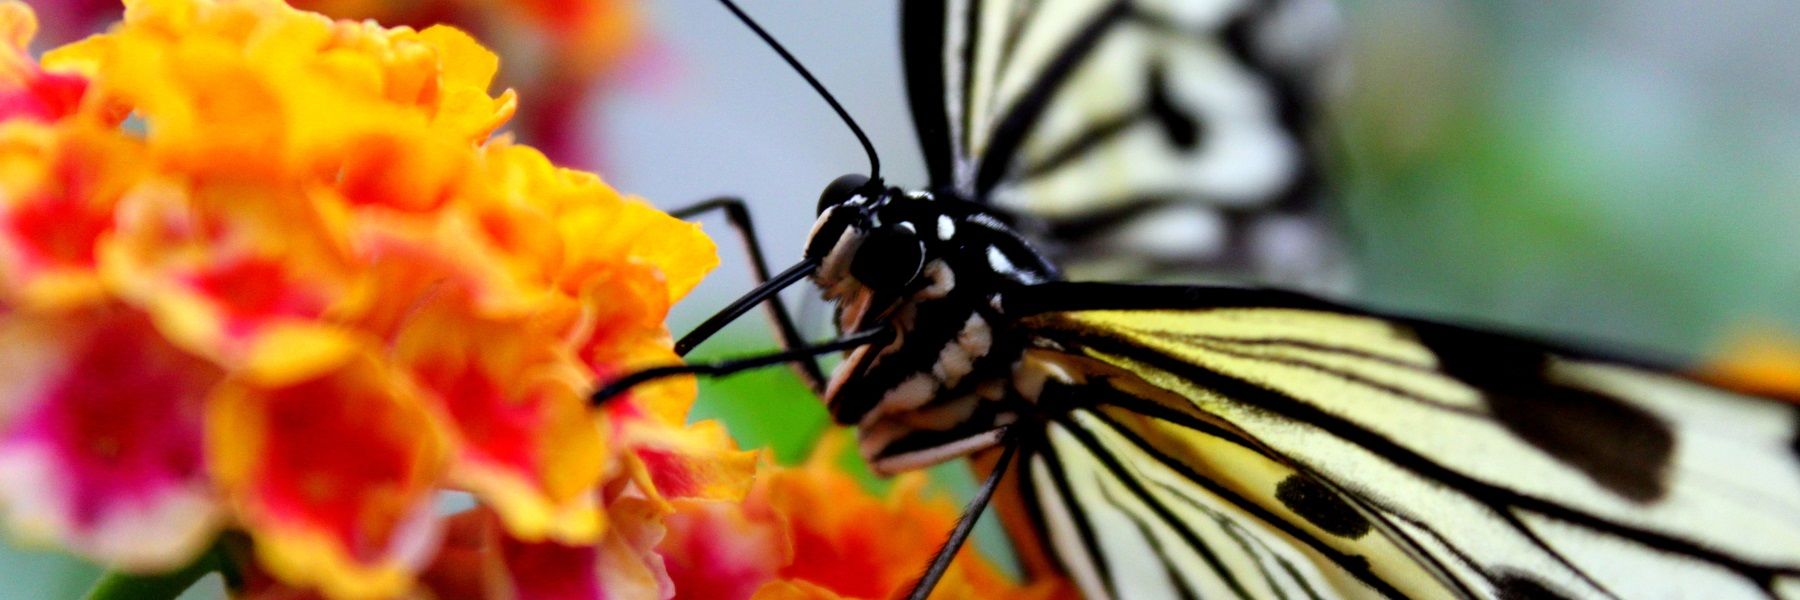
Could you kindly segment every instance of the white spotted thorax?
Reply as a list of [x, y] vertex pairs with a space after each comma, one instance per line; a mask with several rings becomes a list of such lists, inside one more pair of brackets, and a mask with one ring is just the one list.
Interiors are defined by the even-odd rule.
[[1002, 297], [1012, 288], [1058, 279], [1060, 274], [1003, 221], [978, 204], [927, 193], [889, 189], [872, 198], [860, 190], [850, 194], [836, 182], [821, 201], [822, 210], [807, 243], [807, 256], [820, 264], [812, 276], [824, 298], [837, 306], [837, 326], [844, 335], [885, 329], [893, 335], [849, 352], [827, 383], [823, 398], [837, 423], [858, 428], [860, 451], [878, 473], [895, 473], [946, 461], [996, 444], [1002, 430], [1036, 399], [1036, 385], [1021, 390], [1015, 376], [1024, 341], [998, 327]]

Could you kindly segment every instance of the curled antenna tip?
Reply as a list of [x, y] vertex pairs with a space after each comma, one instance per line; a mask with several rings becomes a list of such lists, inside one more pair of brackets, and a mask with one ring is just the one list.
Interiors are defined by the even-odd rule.
[[825, 100], [856, 137], [866, 153], [870, 163], [870, 178], [873, 183], [881, 180], [879, 159], [873, 144], [863, 130], [837, 100], [795, 57], [731, 0], [720, 0], [721, 3], [770, 47]]

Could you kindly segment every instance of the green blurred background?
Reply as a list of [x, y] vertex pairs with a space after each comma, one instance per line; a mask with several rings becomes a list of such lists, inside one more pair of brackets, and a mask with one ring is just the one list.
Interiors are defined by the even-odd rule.
[[[1374, 306], [1679, 359], [1708, 357], [1730, 337], [1763, 330], [1800, 335], [1800, 42], [1800, 4], [1785, 0], [1733, 0], [1704, 4], [1659, 0], [1574, 3], [1359, 0], [1344, 3], [1353, 73], [1333, 106], [1344, 224], [1359, 279], [1355, 299]], [[707, 0], [662, 0], [644, 5], [655, 38], [650, 60], [589, 112], [583, 126], [605, 157], [600, 171], [616, 186], [669, 208], [723, 192], [747, 196], [776, 263], [797, 255], [818, 190], [835, 176], [865, 168], [854, 142], [810, 91], [715, 4]], [[834, 0], [750, 0], [745, 5], [809, 64], [869, 129], [896, 184], [923, 181], [901, 87], [891, 4]], [[785, 462], [800, 458], [828, 421], [823, 410], [786, 370], [773, 369], [704, 385], [695, 418], [723, 418], [745, 446], [768, 446]], [[7, 548], [0, 551], [0, 598], [75, 597], [97, 571], [55, 553]], [[726, 258], [718, 273], [677, 310], [672, 327], [682, 331], [751, 285], [741, 255], [724, 223], [707, 222]], [[739, 356], [775, 347], [763, 318], [748, 318], [702, 348], [697, 356]], [[967, 489], [968, 477], [956, 464], [933, 473], [949, 490]]]

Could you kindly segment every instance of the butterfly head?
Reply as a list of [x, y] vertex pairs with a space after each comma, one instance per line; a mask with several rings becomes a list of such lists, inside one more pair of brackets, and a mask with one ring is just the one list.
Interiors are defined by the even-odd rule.
[[859, 175], [846, 175], [832, 182], [820, 196], [818, 216], [806, 246], [806, 258], [820, 265], [812, 277], [828, 298], [846, 309], [840, 324], [846, 331], [866, 329], [904, 303], [940, 299], [952, 295], [982, 299], [1006, 286], [1035, 283], [1059, 277], [1055, 270], [996, 214], [980, 204], [937, 196], [929, 192], [883, 187]]

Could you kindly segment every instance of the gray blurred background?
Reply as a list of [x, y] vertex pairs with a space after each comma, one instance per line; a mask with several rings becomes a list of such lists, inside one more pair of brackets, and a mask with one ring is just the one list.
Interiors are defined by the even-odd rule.
[[[1705, 358], [1729, 337], [1754, 330], [1800, 334], [1800, 54], [1800, 4], [1789, 0], [1541, 2], [1354, 0], [1344, 3], [1354, 70], [1349, 86], [1334, 104], [1339, 183], [1360, 283], [1355, 299], [1376, 306], [1675, 358]], [[747, 197], [777, 269], [797, 257], [820, 189], [837, 175], [867, 168], [855, 141], [818, 98], [730, 15], [710, 0], [645, 1], [655, 39], [655, 68], [619, 86], [586, 120], [606, 159], [600, 171], [614, 186], [669, 208], [723, 193]], [[816, 72], [870, 132], [892, 183], [923, 182], [901, 79], [893, 4], [836, 0], [744, 0], [744, 6]], [[773, 445], [782, 459], [797, 459], [825, 422], [824, 412], [778, 369], [704, 387], [699, 416], [724, 416], [745, 445]], [[54, 554], [6, 549], [0, 556], [0, 598], [70, 597], [79, 594], [96, 571]], [[707, 221], [725, 259], [718, 272], [675, 312], [674, 330], [684, 330], [751, 285], [735, 241], [721, 221]], [[751, 317], [705, 346], [701, 355], [743, 355], [774, 345], [762, 319]], [[941, 473], [954, 487], [963, 483], [952, 469]]]

